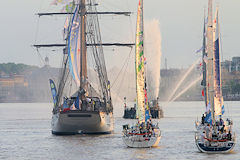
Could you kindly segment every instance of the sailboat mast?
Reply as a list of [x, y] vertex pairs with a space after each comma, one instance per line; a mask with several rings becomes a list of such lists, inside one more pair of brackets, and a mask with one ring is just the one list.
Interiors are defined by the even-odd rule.
[[205, 88], [203, 88], [205, 100], [205, 106], [207, 106], [209, 102], [208, 99], [208, 86], [206, 84], [208, 83], [207, 78], [207, 74], [205, 58], [207, 56], [206, 49], [206, 29], [205, 14], [205, 8], [204, 10], [204, 22], [203, 37], [203, 44], [202, 55], [203, 71], [203, 77], [202, 86]]
[[84, 88], [86, 87], [87, 71], [87, 58], [86, 51], [87, 53], [86, 46], [86, 7], [85, 0], [79, 0], [79, 4], [80, 18], [80, 89]]
[[208, 40], [207, 41], [208, 59], [208, 63], [207, 67], [208, 73], [208, 82], [209, 88], [208, 86], [209, 97], [211, 108], [212, 123], [213, 125], [214, 133], [216, 133], [215, 113], [214, 102], [214, 82], [213, 75], [214, 77], [213, 66], [213, 32], [213, 27], [212, 10], [212, 0], [209, 0], [208, 3], [208, 32], [207, 36]]

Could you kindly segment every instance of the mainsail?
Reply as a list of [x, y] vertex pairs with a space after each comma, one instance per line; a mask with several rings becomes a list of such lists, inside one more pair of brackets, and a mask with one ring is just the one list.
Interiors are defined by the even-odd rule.
[[143, 0], [139, 0], [138, 10], [137, 19], [136, 39], [136, 50], [135, 61], [136, 79], [137, 98], [137, 116], [140, 123], [145, 122], [145, 82], [144, 63], [144, 49], [143, 42], [144, 38], [143, 29]]
[[218, 10], [217, 8], [215, 19], [213, 25], [214, 30], [213, 33], [214, 53], [214, 66], [213, 64], [214, 72], [214, 88], [215, 94], [214, 99], [215, 115], [222, 115], [222, 111], [223, 101], [221, 85], [221, 71], [220, 58], [219, 41], [219, 31], [218, 14]]

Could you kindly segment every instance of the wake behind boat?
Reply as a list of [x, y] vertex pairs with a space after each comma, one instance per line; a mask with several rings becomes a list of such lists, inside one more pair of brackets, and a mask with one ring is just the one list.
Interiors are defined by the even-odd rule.
[[207, 43], [207, 54], [205, 49], [206, 45], [205, 30], [205, 21], [204, 24], [204, 28], [203, 51], [203, 79], [202, 84], [204, 88], [202, 92], [204, 96], [205, 100], [206, 110], [205, 114], [203, 114], [201, 122], [197, 121], [195, 124], [196, 127], [195, 140], [197, 147], [201, 152], [208, 153], [227, 153], [233, 150], [236, 142], [236, 137], [234, 132], [233, 134], [233, 124], [232, 120], [228, 118], [224, 121], [223, 119], [223, 115], [225, 111], [223, 101], [222, 91], [221, 72], [219, 36], [218, 10], [217, 8], [216, 15], [213, 25], [212, 16], [212, 0], [209, 0], [208, 18]]
[[147, 91], [146, 78], [145, 70], [144, 45], [144, 41], [143, 18], [143, 0], [139, 0], [137, 20], [136, 41], [136, 54], [135, 59], [136, 57], [135, 63], [136, 81], [137, 103], [136, 107], [137, 109], [137, 117], [138, 121], [135, 126], [129, 127], [129, 125], [124, 125], [123, 128], [123, 138], [122, 136], [123, 141], [128, 147], [141, 148], [156, 146], [157, 146], [160, 141], [161, 135], [160, 129], [159, 129], [158, 125], [154, 125], [151, 120], [151, 116], [150, 109], [148, 105]]

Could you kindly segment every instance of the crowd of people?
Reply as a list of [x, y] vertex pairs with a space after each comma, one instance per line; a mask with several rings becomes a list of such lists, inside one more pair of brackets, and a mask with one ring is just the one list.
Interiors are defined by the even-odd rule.
[[147, 122], [138, 123], [140, 122], [138, 122], [134, 127], [133, 125], [130, 129], [128, 125], [127, 126], [125, 125], [123, 126], [124, 132], [124, 134], [137, 135], [143, 135], [143, 137], [147, 137], [146, 136], [148, 137], [155, 136], [155, 134], [154, 130], [155, 126], [152, 123], [151, 119], [147, 120]]
[[102, 107], [106, 105], [102, 104], [105, 102], [102, 102], [98, 99], [89, 98], [87, 97], [81, 100], [81, 99], [75, 97], [73, 98], [68, 98], [64, 97], [63, 104], [61, 107], [61, 110], [65, 112], [69, 110], [73, 110], [90, 111], [97, 111], [102, 110], [100, 109], [105, 107]]
[[231, 141], [232, 139], [232, 130], [231, 125], [232, 127], [232, 121], [229, 119], [225, 120], [227, 121], [225, 123], [222, 118], [218, 118], [220, 119], [216, 121], [216, 133], [214, 130], [213, 125], [205, 121], [205, 117], [203, 113], [202, 119], [202, 123], [201, 121], [202, 126], [202, 130], [201, 137], [202, 142], [204, 142], [204, 143], [213, 141], [214, 142], [218, 142]]

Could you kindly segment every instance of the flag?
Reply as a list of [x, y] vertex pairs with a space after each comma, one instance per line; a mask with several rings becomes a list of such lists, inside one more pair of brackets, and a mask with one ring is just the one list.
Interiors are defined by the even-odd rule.
[[204, 120], [206, 120], [204, 121], [210, 124], [212, 124], [211, 113], [210, 111], [206, 116]]
[[200, 53], [203, 49], [203, 47], [199, 48], [201, 49], [199, 49], [194, 53]]
[[69, 18], [67, 17], [65, 21], [63, 32], [63, 39], [65, 39], [65, 37], [66, 37], [69, 25]]
[[222, 107], [222, 116], [225, 112], [225, 108], [223, 104]]
[[150, 119], [150, 115], [149, 110], [146, 110], [145, 113], [145, 122], [149, 121], [147, 120]]
[[78, 86], [80, 86], [80, 60], [79, 62], [80, 56], [80, 25], [80, 16], [78, 13], [79, 7], [77, 6], [75, 10], [72, 18], [72, 22], [70, 27], [69, 28], [68, 45], [67, 50], [68, 48], [68, 54], [69, 60], [68, 58], [69, 69], [71, 73], [73, 78]]
[[53, 80], [51, 79], [49, 79], [50, 82], [50, 86], [53, 99], [54, 106], [56, 106], [57, 102], [57, 92], [55, 84]]
[[71, 2], [67, 4], [62, 8], [61, 12], [65, 13], [68, 12], [66, 13], [73, 12], [74, 7], [75, 9], [75, 4], [72, 2]]
[[51, 6], [52, 5], [65, 4], [71, 1], [72, 0], [54, 0], [51, 2]]
[[202, 95], [204, 98], [204, 88], [202, 91]]

